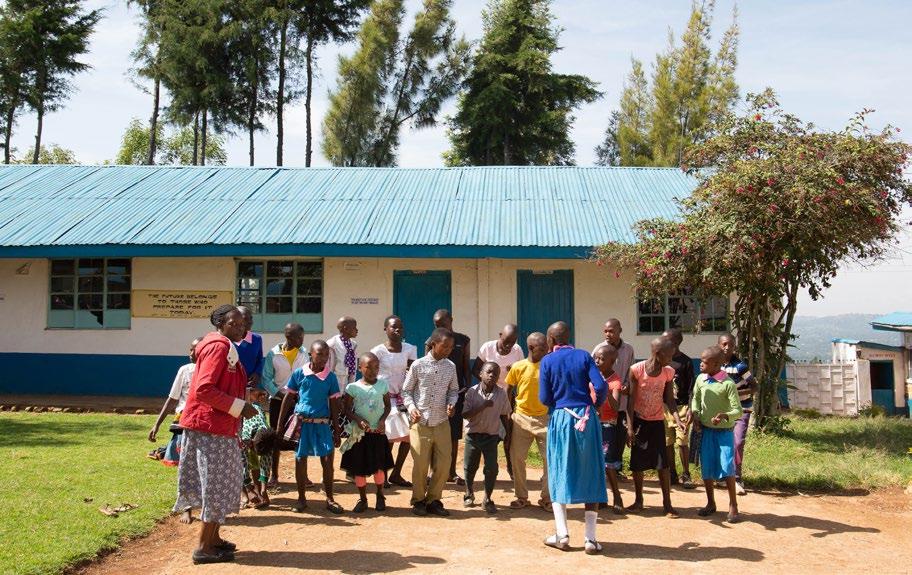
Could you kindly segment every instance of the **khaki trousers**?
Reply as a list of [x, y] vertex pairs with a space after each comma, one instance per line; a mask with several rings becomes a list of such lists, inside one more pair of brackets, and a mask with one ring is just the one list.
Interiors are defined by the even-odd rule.
[[[413, 459], [412, 481], [413, 485], [413, 491], [411, 501], [412, 506], [418, 502], [430, 503], [441, 499], [444, 486], [446, 482], [450, 467], [452, 446], [450, 420], [445, 420], [436, 426], [428, 426], [420, 423], [414, 424], [410, 427], [410, 452]], [[428, 486], [427, 475], [432, 460], [434, 464], [430, 482]]]
[[550, 502], [548, 483], [546, 452], [546, 444], [549, 415], [533, 417], [515, 411], [512, 415], [513, 424], [510, 450], [510, 454], [513, 467], [514, 493], [518, 499], [528, 499], [528, 491], [526, 475], [526, 459], [531, 445], [534, 440], [542, 457], [543, 467], [543, 473], [541, 485], [541, 499], [546, 502]]

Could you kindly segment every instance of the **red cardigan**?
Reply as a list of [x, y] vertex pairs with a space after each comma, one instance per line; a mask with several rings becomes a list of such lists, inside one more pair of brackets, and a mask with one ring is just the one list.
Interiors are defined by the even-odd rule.
[[[243, 407], [247, 377], [233, 344], [224, 336], [216, 332], [211, 332], [196, 347], [197, 360], [186, 403], [180, 418], [180, 425], [184, 428], [219, 435], [234, 436], [238, 433], [240, 412]], [[234, 362], [233, 366], [229, 360], [229, 354]]]

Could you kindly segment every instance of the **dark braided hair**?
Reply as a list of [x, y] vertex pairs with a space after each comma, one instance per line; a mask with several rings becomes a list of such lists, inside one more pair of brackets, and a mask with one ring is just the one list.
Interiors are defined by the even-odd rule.
[[233, 311], [237, 311], [237, 306], [230, 304], [224, 304], [213, 310], [210, 315], [210, 323], [217, 328], [223, 326], [227, 318], [227, 315]]

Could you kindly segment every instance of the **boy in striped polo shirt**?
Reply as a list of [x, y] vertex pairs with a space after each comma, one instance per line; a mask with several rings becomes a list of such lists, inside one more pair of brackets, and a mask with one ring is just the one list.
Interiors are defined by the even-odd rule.
[[738, 495], [746, 494], [742, 479], [742, 469], [744, 450], [753, 404], [753, 396], [757, 389], [757, 383], [746, 362], [742, 361], [735, 353], [737, 343], [735, 337], [729, 333], [719, 336], [718, 345], [722, 352], [723, 363], [722, 368], [735, 383], [743, 411], [743, 415], [737, 420], [734, 426], [736, 491]]

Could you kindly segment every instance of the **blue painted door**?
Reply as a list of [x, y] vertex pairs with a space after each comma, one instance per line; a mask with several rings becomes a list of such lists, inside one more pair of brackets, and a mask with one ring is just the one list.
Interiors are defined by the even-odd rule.
[[526, 352], [526, 339], [529, 334], [537, 331], [545, 334], [549, 325], [560, 320], [567, 322], [571, 329], [571, 344], [574, 339], [574, 295], [572, 270], [533, 271], [529, 270], [517, 270], [517, 322], [520, 332], [519, 343]]
[[427, 271], [395, 270], [394, 277], [393, 312], [402, 319], [406, 331], [405, 340], [417, 346], [419, 357], [424, 354], [424, 343], [434, 329], [433, 318], [434, 312], [442, 308], [451, 310], [451, 271]]
[[895, 398], [893, 360], [874, 360], [870, 362], [870, 372], [872, 399], [873, 404], [884, 408], [887, 415], [893, 415], [895, 412]]

